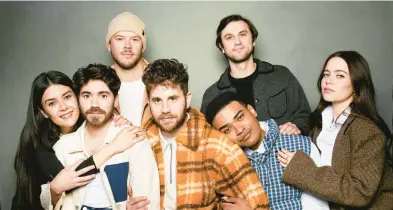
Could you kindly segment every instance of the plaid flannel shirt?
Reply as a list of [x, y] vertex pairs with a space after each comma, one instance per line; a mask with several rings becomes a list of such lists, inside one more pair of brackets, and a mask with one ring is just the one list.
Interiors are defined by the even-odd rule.
[[[180, 131], [176, 138], [177, 149], [176, 153], [177, 159], [177, 209], [217, 209], [220, 200], [216, 194], [219, 193], [230, 196], [243, 198], [252, 209], [269, 209], [267, 197], [255, 172], [246, 156], [239, 146], [235, 144], [209, 125], [202, 114], [194, 108], [190, 108], [188, 112], [190, 117]], [[148, 138], [150, 141], [157, 161], [160, 179], [161, 209], [163, 205], [165, 189], [165, 179], [163, 155], [160, 140], [159, 130], [151, 118], [145, 126]]]
[[302, 192], [297, 188], [283, 183], [281, 179], [284, 169], [279, 163], [276, 151], [281, 149], [286, 149], [290, 151], [303, 150], [306, 154], [310, 155], [311, 149], [311, 140], [309, 137], [300, 135], [280, 135], [277, 123], [273, 120], [268, 120], [267, 122], [269, 129], [263, 139], [263, 144], [265, 148], [265, 152], [262, 154], [254, 151], [251, 155], [246, 154], [257, 173], [264, 187], [264, 189], [267, 193], [271, 209], [288, 209], [293, 210], [298, 209], [302, 209], [301, 198]]

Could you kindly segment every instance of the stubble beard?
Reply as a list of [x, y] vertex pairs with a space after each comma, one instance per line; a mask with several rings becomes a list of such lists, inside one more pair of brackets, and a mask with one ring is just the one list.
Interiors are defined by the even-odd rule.
[[154, 121], [157, 126], [158, 124], [159, 129], [167, 133], [172, 133], [177, 130], [181, 127], [182, 127], [184, 123], [186, 120], [187, 107], [185, 106], [181, 115], [180, 114], [179, 120], [177, 120], [174, 126], [169, 127], [165, 127], [161, 124], [160, 123], [160, 116], [158, 119], [155, 117], [153, 117], [153, 121]]
[[112, 54], [114, 53], [111, 53], [113, 59], [115, 63], [116, 64], [121, 68], [124, 70], [130, 70], [132, 69], [138, 64], [142, 57], [142, 53], [139, 53], [135, 59], [129, 63], [128, 64], [126, 63], [121, 62], [117, 57]]

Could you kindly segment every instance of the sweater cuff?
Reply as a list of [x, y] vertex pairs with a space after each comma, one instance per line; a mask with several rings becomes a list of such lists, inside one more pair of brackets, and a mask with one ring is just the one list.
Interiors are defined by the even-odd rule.
[[290, 162], [284, 171], [282, 178], [283, 182], [287, 183], [287, 184], [296, 186], [298, 183], [302, 183], [302, 180], [306, 180], [310, 177], [308, 171], [309, 173], [310, 169], [307, 169], [310, 164], [315, 164], [311, 158], [306, 154], [302, 151], [298, 150], [292, 158]]

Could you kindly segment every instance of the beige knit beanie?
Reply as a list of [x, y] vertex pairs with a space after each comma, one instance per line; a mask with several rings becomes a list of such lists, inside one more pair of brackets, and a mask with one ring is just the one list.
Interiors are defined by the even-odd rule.
[[142, 41], [143, 47], [143, 52], [146, 48], [146, 40], [145, 29], [145, 25], [139, 17], [129, 12], [123, 12], [118, 15], [112, 19], [113, 20], [109, 23], [108, 30], [106, 38], [106, 47], [110, 44], [110, 40], [117, 32], [122, 31], [131, 31], [139, 35]]

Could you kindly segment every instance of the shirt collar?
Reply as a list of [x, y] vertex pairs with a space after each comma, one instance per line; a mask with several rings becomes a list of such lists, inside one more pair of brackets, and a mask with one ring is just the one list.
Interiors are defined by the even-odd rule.
[[257, 153], [262, 154], [271, 149], [276, 139], [277, 133], [278, 128], [277, 125], [273, 119], [266, 121], [260, 121], [259, 124], [261, 129], [265, 131], [265, 134], [261, 143], [257, 149], [255, 150], [253, 150], [249, 148], [245, 148], [243, 149], [245, 153], [249, 156], [250, 156], [255, 152], [259, 152]]
[[351, 108], [349, 107], [346, 108], [343, 112], [336, 120], [337, 121], [333, 122], [334, 117], [333, 112], [332, 106], [327, 106], [322, 112], [322, 126], [328, 126], [334, 123], [335, 125], [339, 125], [339, 126], [343, 125], [346, 120], [350, 114], [351, 112]]

